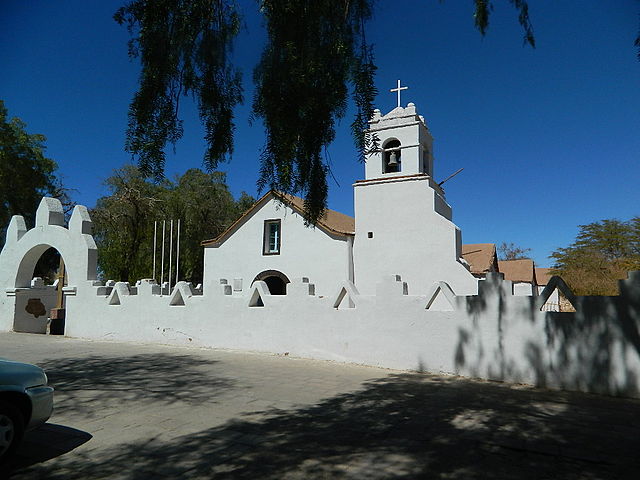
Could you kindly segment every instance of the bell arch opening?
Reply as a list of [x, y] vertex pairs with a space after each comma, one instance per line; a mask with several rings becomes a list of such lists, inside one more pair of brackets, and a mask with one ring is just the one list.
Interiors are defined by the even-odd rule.
[[252, 284], [257, 281], [263, 281], [267, 284], [269, 291], [272, 295], [286, 295], [286, 286], [290, 281], [287, 276], [283, 273], [279, 271], [275, 270], [268, 270], [260, 273], [253, 280]]
[[395, 139], [391, 139], [384, 143], [383, 150], [383, 173], [396, 173], [401, 171], [401, 145], [399, 140]]

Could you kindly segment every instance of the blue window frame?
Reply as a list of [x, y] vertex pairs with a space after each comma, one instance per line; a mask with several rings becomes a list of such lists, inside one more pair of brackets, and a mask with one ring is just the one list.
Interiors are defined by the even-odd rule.
[[264, 224], [263, 245], [263, 255], [277, 255], [280, 253], [281, 245], [281, 219], [275, 219], [273, 220], [265, 220]]

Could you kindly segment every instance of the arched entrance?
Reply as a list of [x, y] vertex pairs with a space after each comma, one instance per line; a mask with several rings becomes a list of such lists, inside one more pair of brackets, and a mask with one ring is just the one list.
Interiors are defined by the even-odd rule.
[[[35, 267], [38, 261], [47, 250], [54, 247], [64, 259], [68, 282], [65, 295], [75, 295], [79, 288], [86, 289], [91, 288], [97, 278], [97, 249], [91, 234], [91, 221], [85, 206], [76, 205], [66, 228], [61, 202], [56, 199], [44, 197], [41, 201], [36, 213], [35, 228], [27, 229], [23, 216], [13, 216], [7, 228], [5, 245], [0, 252], [0, 330], [13, 330], [18, 312], [24, 311], [18, 304], [18, 296], [34, 293], [33, 288], [45, 283], [40, 281], [32, 282]], [[42, 312], [43, 308], [33, 300], [29, 309], [35, 312]], [[46, 316], [38, 314], [36, 328], [44, 317], [46, 326]], [[42, 302], [47, 310], [47, 302]]]
[[59, 276], [61, 267], [61, 256], [59, 251], [53, 247], [50, 247], [43, 253], [37, 261], [32, 274], [32, 278], [41, 277], [47, 285], [53, 285]]
[[269, 291], [272, 295], [286, 295], [286, 284], [290, 283], [290, 281], [286, 275], [279, 271], [275, 270], [266, 270], [257, 275], [254, 279], [252, 283], [256, 281], [263, 281], [268, 285]]
[[[56, 248], [45, 244], [39, 244], [26, 253], [19, 265], [18, 271], [26, 278], [30, 278], [28, 286], [17, 287], [12, 292], [15, 297], [15, 309], [13, 321], [13, 330], [17, 332], [32, 333], [46, 333], [48, 320], [51, 319], [50, 328], [50, 334], [64, 334], [64, 320], [65, 316], [63, 288], [66, 284], [66, 279], [64, 262], [60, 253]], [[24, 279], [19, 284], [24, 285]]]

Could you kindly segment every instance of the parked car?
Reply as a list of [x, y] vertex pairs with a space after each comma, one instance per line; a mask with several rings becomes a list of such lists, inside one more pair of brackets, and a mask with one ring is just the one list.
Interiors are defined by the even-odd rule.
[[50, 417], [53, 410], [53, 388], [47, 385], [48, 380], [44, 370], [34, 365], [0, 359], [0, 464], [9, 458], [17, 449], [25, 432], [33, 429], [45, 423]]

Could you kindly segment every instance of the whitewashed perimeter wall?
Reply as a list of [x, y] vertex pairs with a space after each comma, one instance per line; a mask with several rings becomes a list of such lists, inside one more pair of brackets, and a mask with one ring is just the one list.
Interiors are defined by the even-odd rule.
[[[355, 286], [348, 281], [336, 282], [335, 294], [321, 298], [311, 294], [310, 284], [299, 278], [290, 284], [288, 296], [270, 296], [263, 281], [241, 292], [232, 292], [231, 285], [219, 285], [200, 294], [181, 282], [170, 295], [160, 296], [153, 284], [145, 282], [134, 288], [122, 283], [103, 287], [90, 280], [79, 281], [68, 289], [66, 335], [86, 338], [187, 345], [289, 354], [293, 356], [351, 362], [393, 368], [438, 372], [577, 390], [640, 397], [640, 272], [634, 272], [622, 283], [619, 297], [572, 297], [560, 279], [553, 279], [540, 297], [512, 296], [512, 284], [496, 273], [480, 283], [478, 296], [455, 296], [446, 283], [436, 283], [422, 295], [405, 295], [406, 287], [398, 277], [389, 275], [378, 284], [375, 295], [359, 295]], [[564, 291], [576, 308], [576, 313], [540, 312], [544, 300], [556, 287]], [[5, 309], [0, 312], [0, 330], [11, 330], [13, 313]], [[0, 291], [1, 304], [15, 306], [14, 298], [7, 296], [8, 287]], [[4, 250], [0, 255], [0, 264], [7, 258]]]

